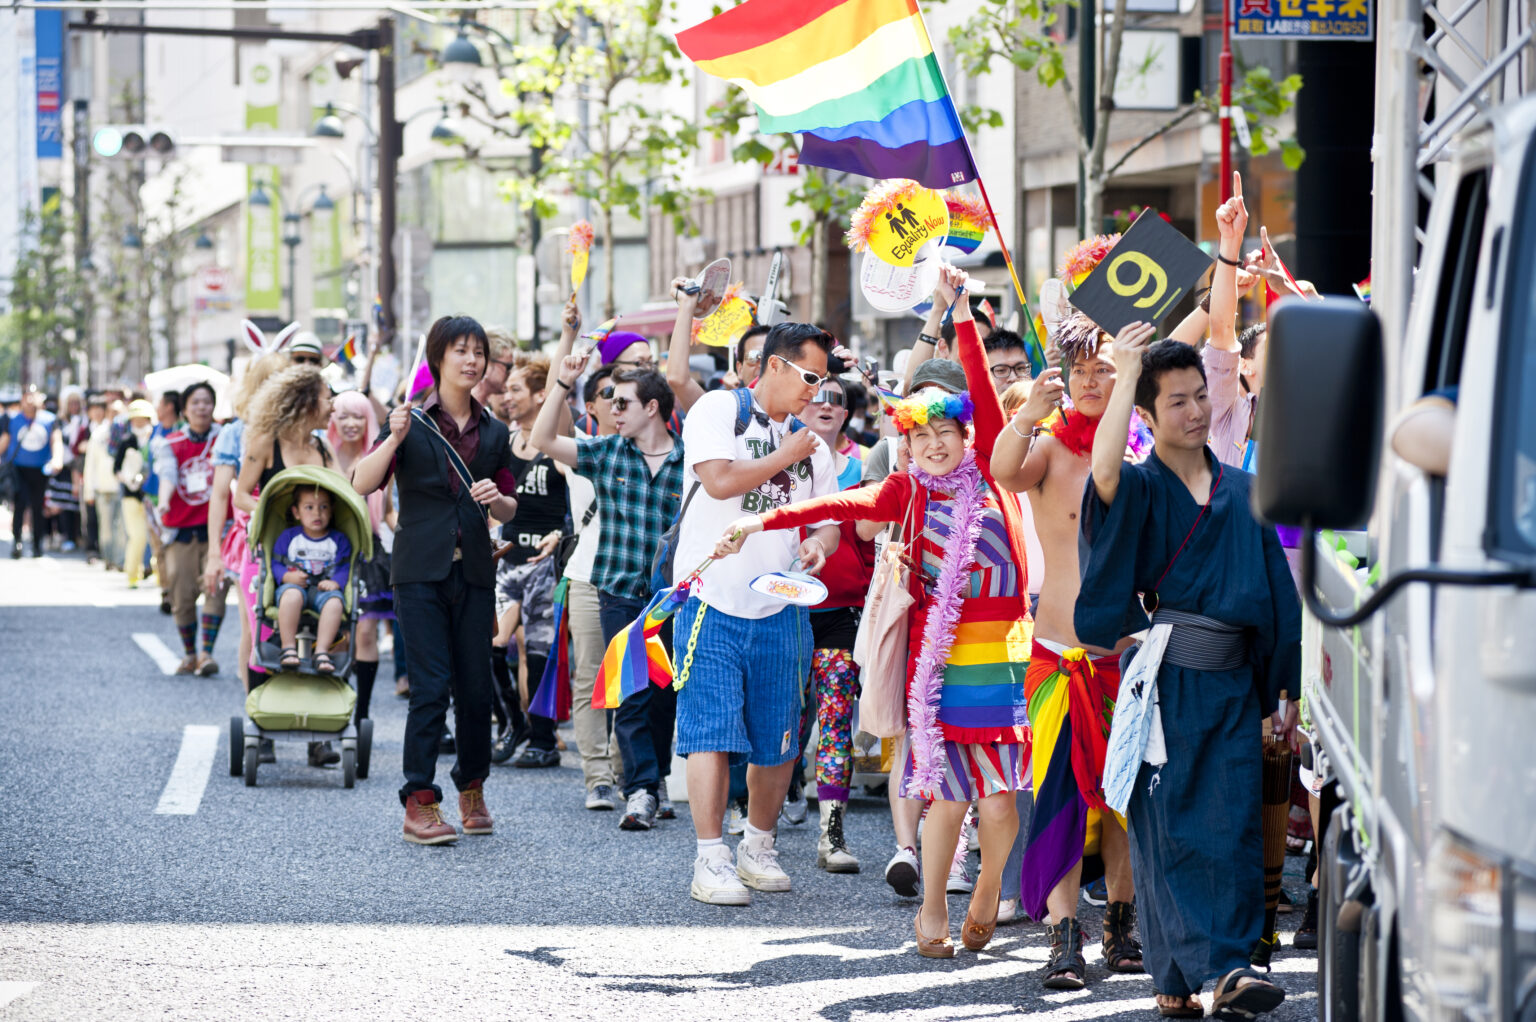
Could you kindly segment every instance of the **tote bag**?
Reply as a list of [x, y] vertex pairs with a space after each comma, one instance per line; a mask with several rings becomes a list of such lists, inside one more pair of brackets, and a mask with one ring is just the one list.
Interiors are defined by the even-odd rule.
[[[909, 649], [909, 616], [914, 600], [908, 588], [909, 570], [904, 560], [907, 549], [898, 532], [882, 553], [876, 565], [855, 645], [855, 660], [863, 666], [862, 688], [858, 708], [860, 730], [880, 738], [894, 738], [904, 734], [906, 727], [906, 683]], [[906, 520], [911, 520], [913, 507], [909, 504]]]

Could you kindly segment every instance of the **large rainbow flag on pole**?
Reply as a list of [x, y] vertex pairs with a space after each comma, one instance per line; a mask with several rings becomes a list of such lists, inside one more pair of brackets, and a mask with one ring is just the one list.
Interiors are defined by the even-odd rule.
[[739, 85], [759, 109], [759, 130], [765, 134], [792, 132], [804, 134], [798, 162], [882, 179], [907, 178], [939, 190], [977, 180], [978, 173], [916, 0], [748, 0], [677, 35], [678, 48], [704, 71]]

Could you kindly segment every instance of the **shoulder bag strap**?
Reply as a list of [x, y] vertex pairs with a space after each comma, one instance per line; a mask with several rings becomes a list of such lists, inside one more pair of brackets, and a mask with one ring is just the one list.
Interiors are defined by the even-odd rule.
[[412, 408], [411, 414], [414, 419], [426, 425], [441, 444], [448, 454], [450, 462], [461, 480], [460, 496], [468, 499], [484, 520], [489, 521], [488, 510], [468, 495], [474, 479], [459, 454], [447, 440], [435, 423], [419, 409]]

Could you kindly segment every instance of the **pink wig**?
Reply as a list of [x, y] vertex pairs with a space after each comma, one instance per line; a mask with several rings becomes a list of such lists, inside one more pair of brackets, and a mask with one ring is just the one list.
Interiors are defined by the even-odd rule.
[[[371, 449], [381, 427], [372, 402], [358, 390], [340, 392], [334, 396], [332, 416], [327, 428], [327, 435], [331, 448], [339, 453], [343, 443], [336, 420], [343, 415], [360, 415], [365, 419], [364, 454]], [[383, 517], [385, 496], [382, 488], [367, 496], [366, 501], [368, 506], [372, 529], [376, 533]]]

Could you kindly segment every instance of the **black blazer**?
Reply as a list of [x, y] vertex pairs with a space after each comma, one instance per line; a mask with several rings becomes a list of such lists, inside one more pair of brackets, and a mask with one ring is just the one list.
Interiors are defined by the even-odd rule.
[[[467, 584], [492, 589], [495, 577], [490, 536], [484, 519], [460, 484], [457, 497], [450, 488], [449, 475], [454, 472], [443, 444], [429, 426], [415, 420], [396, 453], [395, 480], [398, 487], [398, 525], [391, 558], [391, 583], [440, 581], [450, 574], [455, 543], [461, 547], [464, 577]], [[467, 465], [474, 480], [494, 478], [500, 468], [510, 471], [511, 459], [508, 428], [482, 407], [479, 414], [477, 451]], [[381, 441], [391, 434], [386, 421], [379, 436]]]

